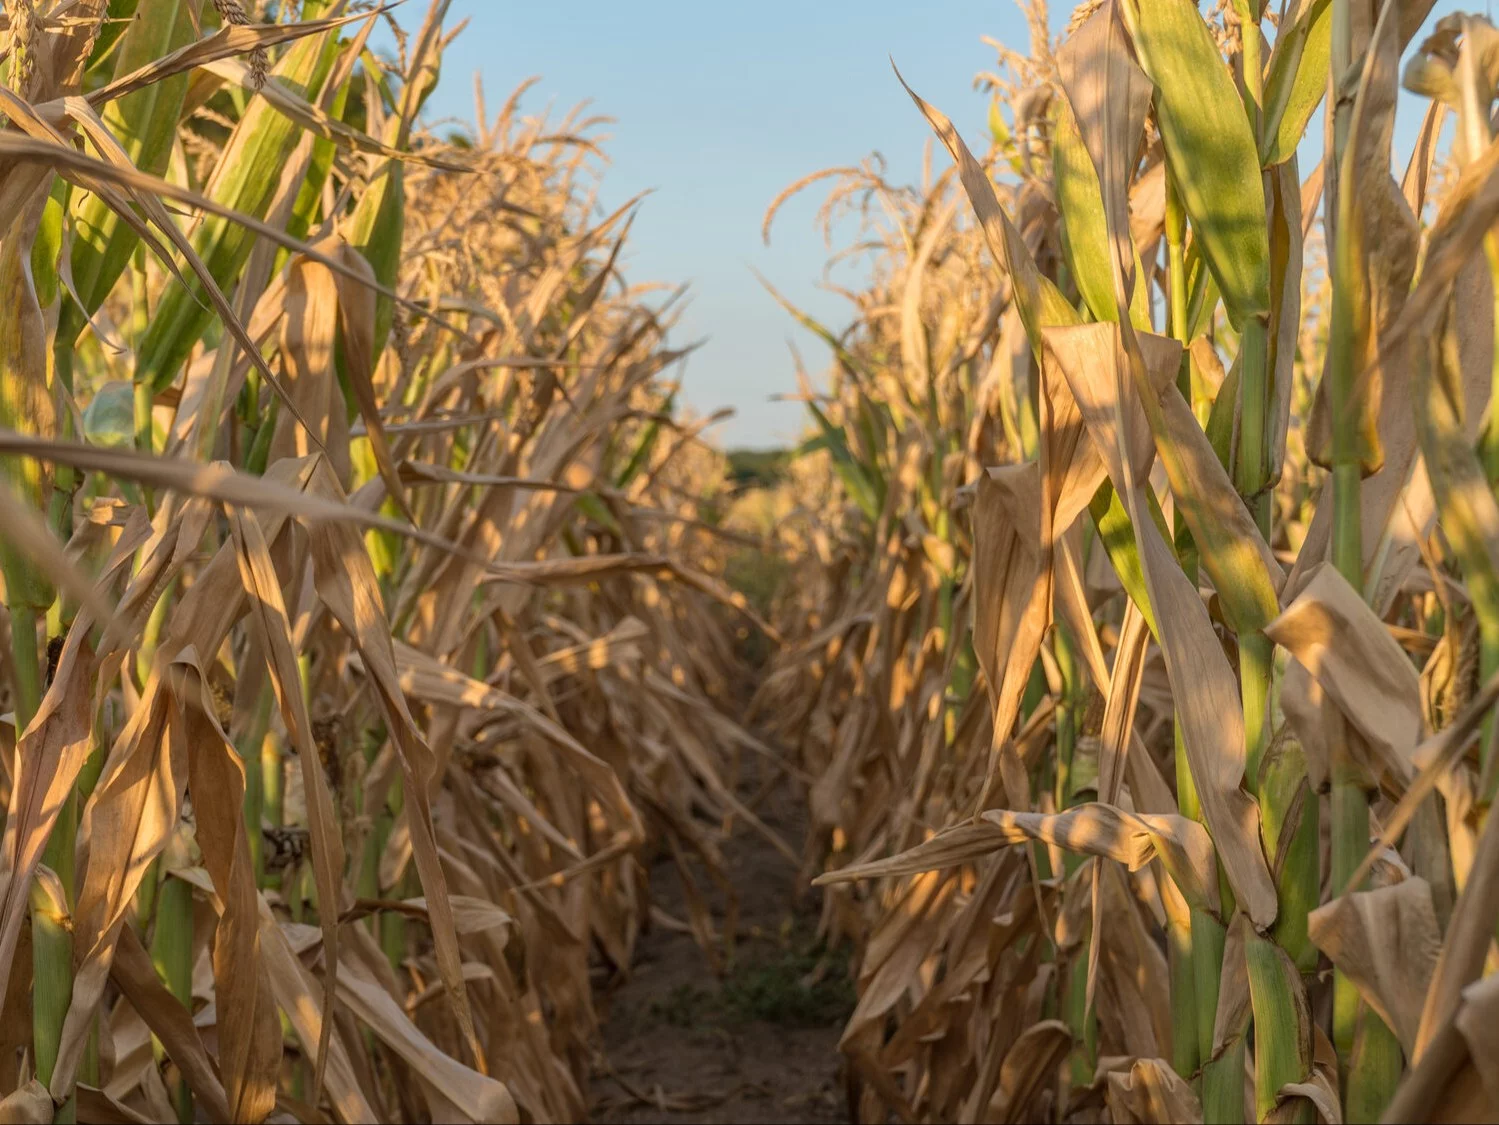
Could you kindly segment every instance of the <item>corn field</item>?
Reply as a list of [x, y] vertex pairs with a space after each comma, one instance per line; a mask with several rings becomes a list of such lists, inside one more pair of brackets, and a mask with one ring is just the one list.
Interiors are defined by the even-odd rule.
[[[852, 951], [857, 1001], [837, 1044], [855, 1122], [1499, 1120], [1499, 575], [1499, 117], [1499, 31], [1482, 15], [1432, 16], [1433, 0], [1085, 1], [1058, 37], [1044, 0], [1024, 0], [1029, 51], [998, 47], [985, 154], [907, 86], [942, 149], [915, 188], [892, 183], [880, 160], [810, 174], [770, 203], [822, 186], [825, 233], [871, 263], [845, 328], [828, 328], [771, 292], [833, 355], [825, 380], [800, 372], [808, 435], [755, 517], [730, 497], [727, 462], [681, 399], [680, 290], [626, 280], [620, 260], [637, 206], [597, 207], [600, 118], [523, 116], [520, 87], [493, 113], [477, 88], [471, 127], [440, 131], [422, 116], [459, 23], [442, 0], [414, 13], [337, 0], [5, 0], [0, 54], [0, 542], [5, 634], [0, 769], [0, 1122], [577, 1121], [590, 1114], [607, 978], [629, 975], [641, 935], [669, 920], [694, 937], [708, 976], [734, 962], [737, 879], [724, 840], [752, 836], [819, 892], [819, 939]], [[793, 788], [811, 827], [799, 848], [756, 811], [772, 784]], [[1395, 151], [1400, 98], [1425, 112], [1412, 151]], [[657, 907], [661, 870], [681, 881], [685, 921]], [[745, 595], [744, 566], [775, 568], [767, 597]]]

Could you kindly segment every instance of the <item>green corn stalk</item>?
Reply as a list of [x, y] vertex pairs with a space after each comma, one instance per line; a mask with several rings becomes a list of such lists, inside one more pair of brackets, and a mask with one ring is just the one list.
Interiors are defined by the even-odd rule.
[[273, 828], [280, 827], [284, 824], [283, 808], [284, 782], [283, 759], [279, 737], [274, 730], [267, 732], [260, 745], [259, 764], [261, 776], [262, 806], [262, 815], [266, 823]]
[[[188, 1011], [192, 1011], [193, 899], [192, 884], [167, 873], [162, 879], [156, 898], [155, 920], [150, 951], [153, 963], [169, 990]], [[180, 1125], [190, 1125], [194, 1119], [192, 1094], [185, 1080], [180, 1077], [172, 1094]]]
[[[70, 185], [56, 178], [46, 204], [31, 255], [32, 275], [37, 288], [38, 305], [44, 310], [57, 306], [61, 290], [59, 268]], [[73, 496], [82, 482], [82, 475], [70, 466], [57, 465], [54, 469], [54, 484], [47, 515], [49, 525], [61, 541], [67, 542], [73, 531]], [[71, 345], [65, 346], [55, 336], [53, 352], [53, 381], [59, 395], [65, 399], [73, 393]], [[65, 440], [76, 439], [73, 413], [63, 409], [58, 418], [58, 434]], [[60, 598], [53, 602], [48, 621], [50, 635], [60, 635], [64, 607]]]
[[[1245, 1120], [1244, 1075], [1247, 1045], [1242, 1036], [1225, 1044], [1220, 1055], [1213, 1056], [1213, 1019], [1219, 999], [1223, 959], [1227, 934], [1222, 922], [1208, 912], [1194, 908], [1191, 915], [1193, 962], [1198, 1010], [1199, 1048], [1204, 1061], [1202, 1077], [1202, 1100], [1204, 1121], [1235, 1125]], [[1206, 1022], [1206, 1036], [1201, 1030]]]
[[[1256, 1028], [1255, 1081], [1255, 1117], [1259, 1121], [1274, 1119], [1310, 1125], [1317, 1119], [1310, 1099], [1298, 1098], [1277, 1113], [1280, 1091], [1284, 1085], [1301, 1081], [1311, 1072], [1313, 1034], [1310, 1013], [1297, 969], [1282, 947], [1250, 930], [1245, 945], [1254, 1022]], [[1265, 1035], [1266, 1029], [1276, 1029], [1276, 1035]]]
[[[1078, 786], [1074, 768], [1086, 697], [1076, 654], [1076, 644], [1065, 624], [1055, 624], [1053, 649], [1062, 684], [1056, 711], [1056, 754], [1055, 799], [1057, 810], [1064, 810], [1078, 803]], [[1070, 1059], [1073, 1083], [1085, 1085], [1092, 1080], [1097, 1056], [1097, 1013], [1085, 1004], [1090, 945], [1098, 937], [1091, 930], [1075, 952], [1068, 969], [1063, 1006], [1064, 1017], [1072, 1031], [1076, 1045]], [[1071, 879], [1082, 864], [1082, 857], [1069, 851], [1064, 853], [1064, 874]]]
[[1287, 733], [1276, 739], [1261, 760], [1256, 784], [1262, 811], [1262, 837], [1267, 856], [1271, 858], [1280, 908], [1271, 936], [1304, 976], [1314, 974], [1318, 965], [1318, 953], [1308, 937], [1308, 917], [1320, 904], [1320, 800], [1308, 784], [1306, 760], [1299, 743]]
[[[0, 426], [20, 433], [52, 438], [57, 432], [57, 413], [49, 363], [45, 321], [37, 290], [47, 288], [47, 281], [38, 286], [32, 253], [48, 202], [45, 177], [36, 177], [36, 187], [0, 243]], [[20, 608], [43, 614], [52, 603], [55, 591], [44, 573], [5, 539], [0, 537], [0, 562], [6, 578], [6, 597], [13, 614]], [[36, 460], [7, 458], [3, 467], [3, 483], [35, 511], [47, 512], [54, 482], [51, 468]], [[23, 693], [31, 703], [24, 718], [28, 722], [42, 691], [35, 643], [18, 646], [16, 675], [26, 680]], [[18, 712], [18, 731], [25, 728]]]
[[264, 886], [264, 841], [262, 827], [262, 818], [265, 801], [265, 781], [259, 758], [259, 750], [266, 740], [270, 726], [273, 697], [269, 684], [263, 684], [258, 698], [253, 718], [248, 728], [239, 738], [236, 747], [243, 761], [245, 772], [244, 812], [252, 864], [257, 886]]
[[[1233, 482], [1265, 538], [1270, 532], [1272, 374], [1269, 361], [1270, 258], [1260, 158], [1265, 99], [1258, 0], [1235, 0], [1241, 25], [1243, 85], [1238, 93], [1194, 5], [1173, 3], [1140, 5], [1134, 18], [1142, 64], [1158, 84], [1157, 110], [1168, 161], [1168, 227], [1180, 227], [1176, 206], [1185, 212], [1241, 340], [1237, 363], [1238, 447], [1231, 469]], [[1271, 1111], [1281, 1086], [1304, 1079], [1310, 1068], [1310, 1027], [1288, 1004], [1305, 996], [1296, 968], [1311, 955], [1304, 933], [1308, 894], [1317, 895], [1315, 818], [1305, 816], [1289, 827], [1288, 812], [1299, 791], [1288, 760], [1279, 758], [1261, 786], [1274, 684], [1274, 647], [1262, 630], [1279, 608], [1273, 591], [1234, 559], [1246, 545], [1214, 541], [1210, 526], [1195, 526], [1203, 565], [1208, 568], [1237, 633], [1246, 749], [1246, 777], [1274, 843], [1286, 845], [1279, 875], [1281, 927], [1274, 936], [1293, 945], [1290, 951], [1258, 935], [1251, 935], [1248, 962], [1253, 1005], [1257, 1117]], [[1225, 1072], [1203, 1076], [1206, 1120], [1243, 1109], [1236, 1076]], [[1182, 283], [1172, 280], [1172, 320], [1184, 344], [1191, 340], [1183, 328], [1191, 321], [1185, 253], [1178, 254]], [[1216, 994], [1214, 973], [1202, 972], [1196, 983]], [[1184, 514], [1194, 519], [1191, 497], [1181, 497]], [[1197, 998], [1204, 1016], [1211, 1011], [1201, 990]], [[1297, 1103], [1292, 1116], [1303, 1117], [1310, 1107]], [[1171, 456], [1163, 456], [1173, 480]], [[1218, 406], [1227, 407], [1223, 388]]]
[[[1201, 1068], [1200, 1095], [1206, 1122], [1236, 1125], [1244, 1120], [1245, 1105], [1243, 1079], [1247, 1046], [1243, 1036], [1225, 1044], [1221, 1054], [1214, 1054], [1214, 1038], [1227, 935], [1223, 920], [1199, 906], [1190, 906], [1186, 934], [1176, 932], [1169, 948], [1181, 958], [1191, 958], [1188, 965], [1171, 964], [1173, 988], [1180, 982], [1184, 995], [1190, 995], [1196, 1004], [1192, 1019], [1174, 1025], [1183, 1028], [1182, 1041], [1192, 1038], [1184, 1032], [1196, 1025], [1195, 1054]], [[1178, 810], [1182, 816], [1206, 824], [1190, 765], [1180, 722], [1174, 729], [1174, 754]], [[1221, 895], [1226, 913], [1233, 899], [1220, 870]], [[1183, 559], [1189, 577], [1196, 579], [1196, 565], [1191, 559]], [[1173, 997], [1173, 1016], [1186, 1004]], [[1182, 1053], [1191, 1054], [1191, 1049], [1183, 1046]], [[1193, 1070], [1178, 1070], [1188, 1076]]]
[[[1356, 341], [1360, 311], [1354, 307], [1356, 261], [1352, 241], [1343, 228], [1352, 211], [1352, 193], [1360, 189], [1347, 155], [1352, 113], [1338, 109], [1332, 115], [1333, 155], [1339, 169], [1334, 204], [1339, 220], [1331, 233], [1332, 299], [1326, 379], [1332, 429], [1331, 454], [1334, 519], [1331, 560], [1355, 590], [1363, 591], [1363, 555], [1361, 517], [1362, 457], [1360, 415], [1355, 406], [1357, 370]], [[1351, 1120], [1378, 1119], [1392, 1096], [1401, 1071], [1401, 1050], [1391, 1031], [1376, 1014], [1364, 1005], [1352, 981], [1340, 970], [1334, 976], [1333, 1040], [1344, 1075], [1345, 1111]], [[1369, 795], [1346, 742], [1354, 733], [1342, 723], [1341, 737], [1331, 739], [1331, 872], [1335, 894], [1350, 890], [1349, 883], [1369, 846]], [[1337, 90], [1353, 61], [1351, 12], [1347, 0], [1332, 0], [1330, 59], [1330, 83]]]

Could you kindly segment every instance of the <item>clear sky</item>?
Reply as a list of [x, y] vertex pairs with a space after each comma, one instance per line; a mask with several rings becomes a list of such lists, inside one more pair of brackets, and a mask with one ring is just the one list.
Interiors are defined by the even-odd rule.
[[[1024, 19], [1011, 0], [946, 0], [940, 4], [879, 0], [773, 0], [729, 5], [721, 0], [573, 0], [568, 4], [453, 0], [449, 24], [467, 17], [469, 26], [450, 48], [426, 118], [473, 117], [473, 77], [481, 74], [492, 113], [527, 76], [542, 76], [522, 102], [523, 113], [553, 109], [556, 118], [583, 99], [611, 118], [601, 204], [612, 209], [642, 190], [655, 189], [644, 202], [626, 250], [626, 276], [632, 281], [689, 282], [691, 298], [675, 342], [706, 341], [687, 361], [683, 394], [699, 413], [731, 405], [737, 416], [715, 432], [725, 447], [791, 443], [803, 431], [803, 407], [770, 398], [796, 390], [790, 340], [815, 376], [828, 364], [826, 349], [788, 317], [756, 281], [753, 266], [792, 301], [837, 330], [850, 319], [846, 300], [819, 287], [827, 252], [813, 219], [823, 194], [816, 187], [780, 213], [768, 248], [760, 240], [765, 207], [788, 183], [823, 167], [856, 163], [875, 149], [885, 155], [893, 182], [917, 182], [929, 130], [889, 69], [891, 55], [916, 91], [947, 113], [977, 152], [987, 148], [987, 97], [972, 88], [973, 76], [996, 62], [984, 34], [1023, 50], [1029, 39]], [[1405, 106], [1395, 144], [1402, 165], [1420, 115]], [[404, 23], [417, 24], [425, 5], [418, 0], [397, 13]], [[1054, 27], [1066, 22], [1072, 6], [1063, 0], [1052, 13]], [[1440, 0], [1432, 18], [1456, 7], [1454, 0]], [[949, 158], [938, 148], [933, 167], [944, 168]]]
[[[811, 373], [822, 372], [827, 350], [797, 326], [754, 279], [753, 266], [791, 300], [838, 329], [850, 319], [847, 301], [818, 287], [827, 253], [813, 219], [823, 195], [815, 188], [779, 215], [768, 248], [760, 240], [765, 207], [788, 183], [825, 166], [856, 163], [875, 149], [884, 154], [895, 182], [916, 182], [929, 130], [889, 69], [891, 55], [916, 91], [948, 113], [977, 151], [986, 146], [987, 98], [971, 87], [976, 72], [994, 67], [994, 52], [979, 39], [985, 34], [1019, 46], [1027, 42], [1024, 20], [1013, 3], [958, 0], [937, 6], [877, 0], [763, 0], [756, 4], [671, 0], [518, 4], [492, 0], [453, 0], [449, 23], [468, 17], [469, 25], [450, 48], [425, 117], [473, 117], [472, 76], [481, 74], [492, 113], [519, 82], [535, 74], [543, 79], [522, 101], [522, 112], [564, 111], [583, 99], [611, 118], [601, 203], [615, 207], [642, 190], [656, 189], [645, 201], [626, 248], [626, 276], [632, 281], [690, 282], [690, 304], [676, 332], [677, 343], [705, 340], [685, 368], [684, 396], [700, 412], [731, 405], [738, 414], [715, 433], [724, 445], [766, 446], [795, 440], [805, 413], [799, 404], [770, 402], [770, 396], [796, 390], [788, 339], [795, 341]], [[425, 5], [411, 2], [396, 14], [404, 24], [416, 24]]]

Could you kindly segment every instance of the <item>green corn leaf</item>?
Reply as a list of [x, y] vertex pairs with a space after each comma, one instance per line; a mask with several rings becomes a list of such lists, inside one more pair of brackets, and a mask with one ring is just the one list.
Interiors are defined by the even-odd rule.
[[114, 70], [112, 63], [114, 52], [127, 32], [135, 23], [134, 16], [140, 5], [140, 0], [109, 0], [104, 19], [100, 23], [84, 76], [84, 90], [92, 90], [108, 81]]
[[[0, 427], [22, 434], [51, 438], [57, 435], [56, 405], [48, 377], [46, 324], [30, 268], [32, 251], [46, 207], [52, 201], [44, 189], [50, 174], [41, 169], [31, 173], [28, 183], [33, 185], [0, 244]], [[0, 534], [0, 565], [6, 578], [6, 602], [13, 611], [22, 606], [44, 611], [53, 599], [53, 589], [47, 574], [6, 536]], [[54, 478], [54, 469], [32, 458], [8, 457], [0, 460], [0, 488], [7, 488], [34, 511], [46, 511]]]
[[[1131, 519], [1111, 482], [1105, 479], [1089, 503], [1089, 510], [1111, 564], [1127, 594], [1138, 606], [1153, 637], [1157, 637], [1155, 619], [1145, 582]], [[1147, 500], [1150, 516], [1168, 545], [1173, 542], [1169, 526], [1154, 494], [1147, 491]]]
[[1213, 579], [1230, 626], [1238, 633], [1258, 631], [1279, 613], [1273, 556], [1254, 523], [1249, 509], [1238, 499], [1226, 469], [1173, 383], [1159, 400], [1141, 396], [1160, 460], [1168, 477], [1177, 507], [1190, 529], [1203, 566]]
[[1191, 280], [1187, 319], [1189, 339], [1194, 339], [1207, 332], [1211, 325], [1220, 299], [1220, 292], [1210, 269], [1204, 268], [1199, 245], [1194, 241], [1187, 250], [1186, 259], [1187, 272]]
[[896, 76], [957, 164], [961, 182], [977, 217], [991, 252], [1004, 264], [1015, 290], [1014, 298], [1034, 354], [1039, 359], [1042, 350], [1041, 333], [1043, 328], [1082, 324], [1083, 319], [1050, 278], [1041, 273], [1022, 237], [1000, 205], [988, 174], [974, 157], [948, 117], [918, 96], [896, 71]]
[[860, 387], [871, 387], [875, 380], [874, 375], [862, 361], [845, 347], [839, 338], [822, 324], [789, 302], [758, 271], [754, 271], [757, 279], [783, 309], [805, 328], [819, 338], [833, 351], [841, 366]]
[[1099, 534], [1099, 538], [1120, 581], [1130, 599], [1138, 606], [1153, 637], [1158, 638], [1157, 626], [1146, 587], [1131, 520], [1111, 482], [1105, 479], [1090, 503], [1090, 510]]
[[39, 305], [44, 309], [49, 308], [57, 298], [59, 289], [58, 265], [62, 246], [65, 208], [70, 186], [62, 179], [56, 179], [42, 214], [31, 251], [30, 262]]
[[[351, 245], [369, 262], [377, 281], [388, 288], [394, 286], [400, 265], [404, 224], [404, 168], [399, 160], [387, 159], [380, 164], [358, 204], [350, 224], [349, 239]], [[376, 356], [383, 348], [392, 325], [394, 303], [382, 293], [377, 295], [374, 344]]]
[[[305, 239], [319, 217], [324, 185], [332, 168], [337, 146], [331, 139], [319, 137], [315, 140], [307, 173], [287, 225], [287, 232], [298, 239]], [[330, 110], [331, 117], [342, 120], [348, 106], [348, 96], [353, 81], [346, 81], [339, 87]]]
[[1293, 23], [1280, 29], [1270, 59], [1264, 90], [1264, 110], [1261, 161], [1267, 167], [1280, 163], [1294, 155], [1303, 138], [1308, 122], [1323, 98], [1327, 88], [1333, 6], [1330, 0], [1313, 0], [1301, 7]]
[[1236, 358], [1226, 375], [1216, 394], [1205, 430], [1210, 443], [1222, 464], [1229, 469], [1231, 462], [1233, 431], [1240, 376], [1240, 364]]
[[1245, 925], [1245, 950], [1248, 981], [1256, 1033], [1255, 1120], [1271, 1120], [1279, 1111], [1287, 1121], [1316, 1120], [1309, 1099], [1281, 1096], [1285, 1085], [1301, 1082], [1312, 1070], [1314, 1036], [1312, 1015], [1304, 984], [1296, 965], [1282, 948]]
[[[643, 430], [628, 461], [615, 479], [614, 487], [621, 490], [627, 487], [649, 462], [650, 456], [659, 438], [660, 430], [660, 420], [653, 418]], [[670, 415], [675, 413], [676, 395], [674, 391], [668, 398], [663, 407], [663, 413]]]
[[[862, 467], [852, 454], [843, 430], [833, 425], [822, 410], [814, 403], [808, 402], [808, 408], [822, 433], [815, 448], [825, 449], [832, 457], [835, 469], [862, 511], [872, 522], [878, 520], [881, 507], [874, 488], [866, 476]], [[798, 450], [798, 455], [814, 451], [814, 445], [805, 442]]]
[[999, 98], [991, 98], [988, 115], [988, 123], [992, 140], [995, 146], [1004, 157], [1011, 168], [1018, 175], [1023, 174], [1023, 167], [1018, 155], [1011, 130], [1000, 109]]
[[[1084, 301], [1096, 320], [1115, 320], [1118, 311], [1110, 262], [1109, 238], [1098, 177], [1081, 137], [1070, 106], [1061, 98], [1058, 104], [1053, 141], [1053, 173], [1057, 205], [1063, 219], [1063, 238], [1069, 266]], [[1140, 283], [1133, 288], [1130, 313], [1132, 323], [1141, 330], [1151, 330], [1148, 287]], [[1136, 276], [1143, 276], [1136, 249]]]
[[[263, 218], [277, 189], [280, 169], [289, 157], [302, 130], [263, 99], [256, 98], [234, 130], [206, 194], [216, 202], [256, 218]], [[137, 381], [148, 381], [156, 391], [171, 385], [189, 354], [214, 318], [198, 282], [167, 288], [137, 353]], [[192, 240], [193, 248], [222, 289], [241, 271], [254, 245], [256, 235], [237, 223], [215, 215], [201, 221]], [[336, 32], [329, 31], [297, 41], [272, 69], [273, 78], [288, 85], [297, 95], [311, 99], [328, 75], [338, 48]], [[314, 18], [321, 12], [321, 5], [309, 0], [303, 17]]]
[[1137, 0], [1128, 20], [1140, 63], [1156, 87], [1156, 114], [1170, 167], [1180, 189], [1185, 208], [1232, 321], [1237, 325], [1249, 317], [1265, 317], [1270, 309], [1269, 252], [1264, 194], [1257, 146], [1237, 88], [1207, 26], [1193, 0]]
[[888, 407], [861, 395], [859, 399], [859, 410], [855, 423], [869, 456], [860, 462], [867, 478], [870, 479], [882, 508], [887, 492], [887, 480], [881, 464], [888, 449], [887, 433], [897, 431], [898, 427], [894, 425]]
[[1117, 315], [1117, 304], [1109, 261], [1108, 235], [1096, 172], [1080, 136], [1075, 118], [1065, 99], [1058, 99], [1053, 142], [1053, 181], [1057, 205], [1063, 221], [1062, 234], [1067, 263], [1082, 298], [1096, 320], [1113, 320]]
[[585, 517], [604, 527], [616, 535], [623, 535], [623, 530], [606, 504], [594, 493], [581, 493], [576, 498], [575, 502], [578, 509]]
[[[70, 260], [74, 286], [84, 307], [81, 311], [70, 301], [61, 313], [60, 338], [72, 342], [87, 318], [97, 311], [123, 273], [140, 238], [96, 193], [81, 194], [74, 206], [74, 238]], [[163, 175], [167, 169], [190, 78], [186, 73], [172, 76], [106, 104], [100, 116], [136, 167], [152, 175]], [[113, 77], [125, 76], [193, 40], [192, 10], [202, 0], [144, 0], [130, 4], [129, 22], [114, 49]]]

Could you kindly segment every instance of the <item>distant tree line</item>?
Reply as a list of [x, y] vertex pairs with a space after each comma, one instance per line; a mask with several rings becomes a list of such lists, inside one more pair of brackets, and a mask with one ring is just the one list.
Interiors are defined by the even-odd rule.
[[783, 479], [791, 458], [791, 451], [779, 448], [771, 449], [741, 449], [728, 451], [729, 471], [728, 476], [736, 491], [772, 487]]

